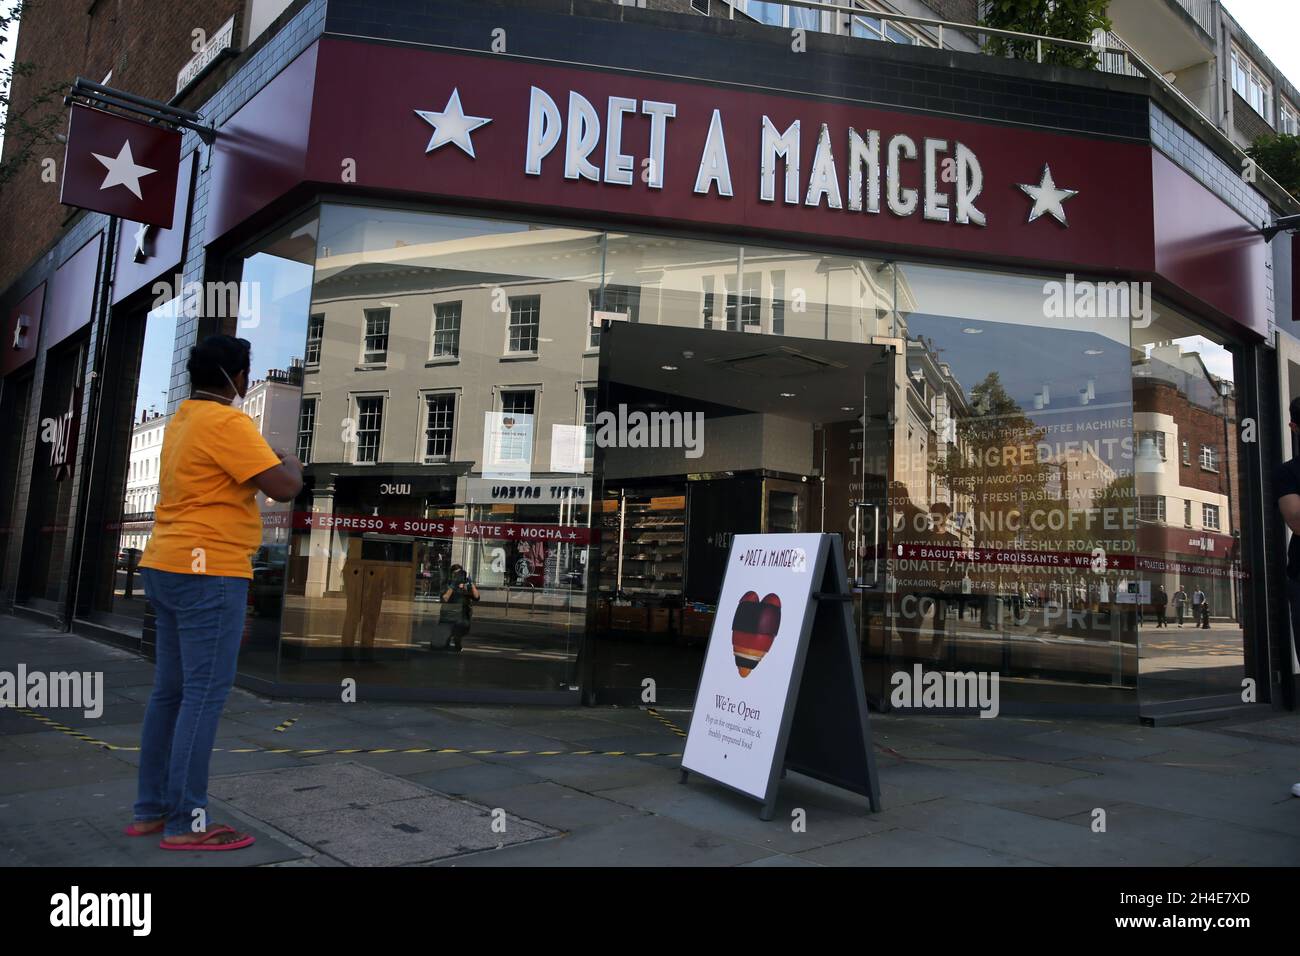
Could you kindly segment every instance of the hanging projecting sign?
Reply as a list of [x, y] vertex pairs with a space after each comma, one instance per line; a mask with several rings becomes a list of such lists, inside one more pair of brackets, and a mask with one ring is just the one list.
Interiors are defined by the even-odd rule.
[[683, 782], [689, 773], [700, 774], [763, 803], [762, 819], [772, 819], [779, 779], [787, 768], [867, 796], [873, 810], [879, 810], [879, 794], [856, 637], [852, 626], [851, 598], [838, 534], [748, 534], [734, 536], [698, 689], [682, 762]]
[[80, 105], [73, 105], [63, 168], [61, 200], [63, 204], [87, 209], [158, 227], [169, 228], [173, 225], [181, 142], [180, 132]]

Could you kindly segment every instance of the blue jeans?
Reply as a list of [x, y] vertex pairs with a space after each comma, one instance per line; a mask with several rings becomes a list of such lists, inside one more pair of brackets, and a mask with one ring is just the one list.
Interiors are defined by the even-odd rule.
[[146, 594], [156, 613], [156, 661], [154, 685], [143, 722], [137, 803], [133, 806], [135, 821], [151, 821], [165, 818], [164, 835], [172, 836], [195, 832], [195, 811], [206, 808], [210, 760], [220, 715], [233, 682], [247, 607], [248, 580], [243, 578], [177, 573], [142, 567], [140, 571]]

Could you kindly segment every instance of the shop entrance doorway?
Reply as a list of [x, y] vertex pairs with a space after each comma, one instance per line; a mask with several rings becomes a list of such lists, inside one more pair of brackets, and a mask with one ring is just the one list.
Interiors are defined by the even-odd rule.
[[893, 340], [857, 344], [732, 331], [692, 329], [617, 322], [602, 332], [597, 411], [593, 421], [596, 494], [593, 511], [598, 574], [590, 575], [587, 692], [590, 703], [689, 703], [694, 696], [732, 538], [740, 533], [829, 532], [840, 533], [853, 583], [869, 697], [877, 701], [887, 684], [890, 652], [883, 632], [884, 560], [890, 542], [885, 503], [893, 472], [894, 433], [900, 426], [895, 384], [902, 359]]

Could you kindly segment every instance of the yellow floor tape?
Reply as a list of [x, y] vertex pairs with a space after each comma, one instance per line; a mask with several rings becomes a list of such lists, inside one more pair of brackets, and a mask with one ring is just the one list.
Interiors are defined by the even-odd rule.
[[[311, 756], [343, 754], [354, 755], [383, 754], [449, 754], [527, 756], [616, 756], [639, 757], [682, 757], [681, 752], [636, 752], [632, 751], [560, 750], [542, 751], [423, 747], [401, 748], [263, 748], [259, 747], [239, 748], [217, 748], [213, 752], [249, 754], [258, 753]], [[113, 744], [90, 736], [26, 708], [18, 708], [17, 712], [33, 719], [54, 730], [105, 750], [128, 752], [139, 751], [139, 747]], [[678, 736], [686, 736], [671, 722], [654, 712], [650, 712]], [[275, 730], [287, 729], [296, 719], [280, 724]]]

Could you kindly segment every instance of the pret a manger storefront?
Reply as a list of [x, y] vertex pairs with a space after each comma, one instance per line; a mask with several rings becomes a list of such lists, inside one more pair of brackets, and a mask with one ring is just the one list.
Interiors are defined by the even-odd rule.
[[[312, 45], [223, 126], [213, 153], [205, 241], [241, 267], [247, 308], [226, 327], [253, 342], [254, 378], [278, 370], [293, 389], [275, 430], [307, 462], [308, 486], [293, 506], [269, 507], [241, 673], [279, 685], [334, 687], [343, 670], [396, 692], [471, 698], [619, 701], [690, 699], [732, 535], [749, 532], [839, 532], [846, 548], [870, 697], [887, 706], [890, 674], [914, 666], [998, 672], [1005, 702], [1123, 709], [1238, 692], [1254, 666], [1248, 513], [1260, 467], [1237, 434], [1250, 403], [1241, 359], [1264, 335], [1264, 244], [1252, 227], [1134, 132], [1149, 106], [1137, 85], [1095, 93], [1114, 110], [1055, 130], [728, 85], [324, 37]], [[482, 592], [461, 652], [444, 648], [448, 614], [438, 597], [460, 564]], [[1174, 623], [1178, 592], [1206, 595], [1209, 628]], [[1154, 629], [1163, 587], [1171, 630]]]

